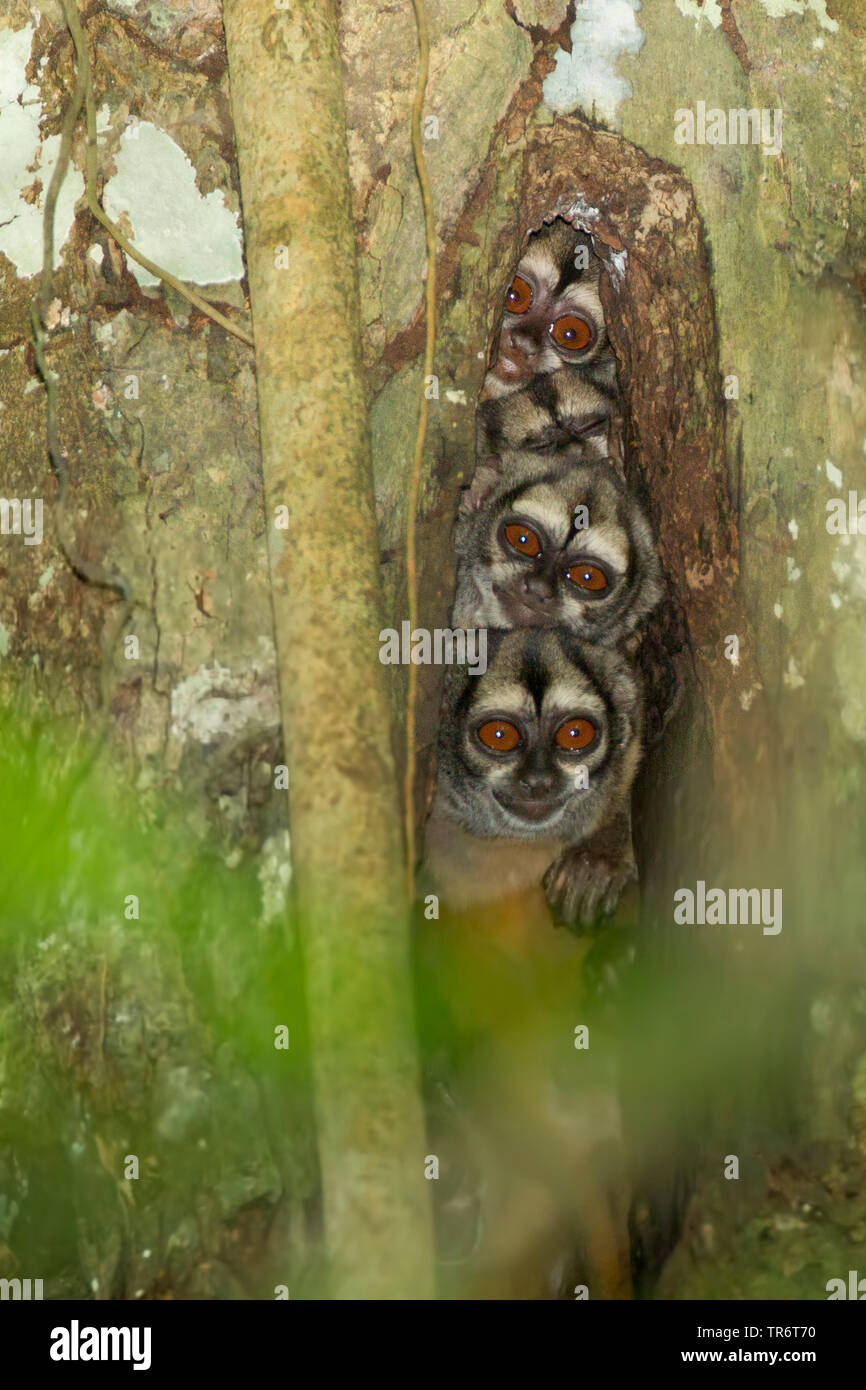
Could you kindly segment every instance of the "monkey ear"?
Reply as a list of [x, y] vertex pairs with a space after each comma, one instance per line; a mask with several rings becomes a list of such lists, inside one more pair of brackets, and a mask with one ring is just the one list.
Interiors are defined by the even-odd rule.
[[488, 455], [478, 460], [470, 486], [465, 489], [461, 497], [460, 510], [466, 512], [480, 510], [499, 480], [502, 460], [498, 456]]

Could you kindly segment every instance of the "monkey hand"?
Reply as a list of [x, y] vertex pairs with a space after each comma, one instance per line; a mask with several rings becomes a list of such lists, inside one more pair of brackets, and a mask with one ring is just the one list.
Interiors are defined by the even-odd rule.
[[633, 855], [614, 855], [594, 852], [586, 846], [568, 848], [546, 871], [543, 882], [549, 908], [557, 925], [565, 925], [580, 934], [615, 912], [624, 888], [638, 877]]

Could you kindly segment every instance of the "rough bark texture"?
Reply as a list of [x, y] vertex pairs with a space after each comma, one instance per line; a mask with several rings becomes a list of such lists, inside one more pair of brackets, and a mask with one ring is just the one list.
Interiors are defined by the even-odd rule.
[[[863, 740], [862, 538], [827, 535], [825, 502], [863, 484], [866, 398], [856, 382], [863, 358], [862, 126], [857, 85], [866, 35], [855, 5], [830, 1], [789, 14], [759, 0], [702, 5], [685, 0], [646, 0], [634, 17], [638, 43], [613, 63], [627, 81], [613, 122], [588, 108], [554, 116], [542, 97], [542, 81], [570, 48], [566, 5], [430, 4], [433, 45], [429, 110], [440, 122], [428, 145], [440, 239], [440, 400], [435, 408], [422, 505], [424, 548], [422, 623], [432, 627], [446, 615], [452, 586], [444, 568], [458, 489], [473, 465], [472, 415], [507, 280], [528, 229], [576, 202], [597, 234], [629, 253], [623, 280], [606, 291], [613, 336], [635, 428], [631, 473], [645, 478], [673, 597], [672, 621], [647, 644], [647, 666], [663, 696], [672, 664], [684, 693], [640, 780], [637, 827], [647, 920], [665, 927], [654, 953], [662, 980], [674, 957], [710, 955], [717, 982], [728, 978], [738, 1037], [725, 1037], [698, 1007], [678, 1050], [706, 1049], [701, 1088], [727, 1126], [724, 1139], [708, 1124], [701, 1141], [713, 1176], [727, 1151], [741, 1152], [752, 1204], [779, 1242], [797, 1181], [778, 1183], [780, 1134], [843, 1143], [861, 1111], [852, 1077], [862, 1073], [866, 1018], [856, 990], [842, 982], [862, 977]], [[373, 392], [374, 465], [394, 622], [405, 616], [401, 552], [409, 403], [417, 388], [422, 320], [420, 223], [405, 132], [411, 35], [407, 17], [346, 0], [341, 12], [356, 215], [361, 233], [365, 348]], [[784, 930], [773, 938], [752, 929], [671, 931], [672, 891], [700, 879], [729, 886], [780, 886], [785, 902]], [[783, 153], [776, 159], [752, 145], [684, 146], [674, 142], [675, 111], [701, 102], [724, 109], [784, 109]], [[779, 1295], [789, 1286], [785, 1257], [748, 1269], [760, 1241], [746, 1244], [739, 1264], [733, 1236], [720, 1279]], [[609, 53], [609, 38], [577, 23], [576, 83]], [[844, 1182], [831, 1151], [806, 1167], [829, 1201]], [[834, 1216], [819, 1233], [836, 1264], [856, 1258]], [[426, 672], [423, 730], [432, 741], [438, 705], [437, 672]], [[672, 1277], [674, 1290], [695, 1253], [710, 1264], [699, 1287], [712, 1287], [712, 1245], [696, 1240]], [[803, 1296], [824, 1297], [824, 1281], [793, 1255]], [[725, 659], [723, 637], [737, 635], [739, 663]], [[750, 1095], [751, 1128], [743, 1123], [743, 1093]], [[395, 76], [385, 87], [377, 75], [384, 63]], [[742, 1218], [731, 1197], [731, 1231]], [[737, 395], [721, 390], [735, 375]]]
[[[224, 6], [234, 117], [244, 200], [246, 252], [255, 327], [258, 398], [267, 511], [290, 508], [289, 530], [269, 529], [281, 704], [290, 779], [295, 893], [304, 955], [327, 1243], [337, 1296], [426, 1296], [432, 1289], [429, 1211], [423, 1173], [423, 1134], [412, 1024], [407, 905], [402, 901], [401, 841], [388, 712], [378, 655], [380, 617], [378, 554], [364, 389], [360, 363], [356, 258], [348, 181], [344, 108], [335, 16], [331, 4], [313, 0], [276, 12], [268, 0]], [[288, 266], [279, 266], [279, 246], [288, 248]]]
[[[318, 1184], [297, 951], [285, 932], [288, 843], [285, 793], [274, 788], [274, 767], [282, 762], [252, 354], [174, 297], [140, 287], [116, 248], [80, 202], [58, 264], [50, 366], [60, 374], [59, 433], [68, 457], [77, 543], [85, 556], [129, 575], [137, 603], [129, 630], [140, 650], [102, 649], [115, 617], [112, 597], [75, 579], [57, 546], [50, 511], [55, 488], [45, 448], [44, 398], [28, 343], [28, 309], [36, 284], [5, 243], [0, 259], [0, 382], [5, 496], [44, 498], [45, 534], [41, 546], [4, 535], [0, 641], [3, 708], [23, 715], [4, 734], [8, 856], [20, 865], [25, 890], [4, 897], [2, 1026], [6, 1072], [0, 1137], [0, 1273], [45, 1278], [45, 1298], [272, 1297], [277, 1281], [293, 1289], [317, 1280]], [[138, 129], [164, 132], [199, 168], [194, 207], [212, 193], [235, 212], [239, 204], [218, 4], [197, 7], [195, 16], [161, 10], [139, 25], [121, 3], [85, 12], [99, 108], [109, 110], [99, 167], [107, 179]], [[73, 53], [58, 5], [46, 5], [39, 20], [17, 2], [4, 10], [0, 42], [21, 44], [22, 66], [6, 61], [3, 118], [34, 79], [45, 111], [31, 144], [18, 145], [3, 127], [4, 169], [20, 154], [22, 199], [10, 209], [13, 230], [47, 183], [35, 136], [56, 133], [73, 78]], [[102, 661], [113, 671], [111, 734], [122, 783], [101, 765], [70, 813], [34, 844], [19, 826], [22, 808], [48, 808], [83, 736], [98, 724]], [[182, 248], [187, 239], [182, 185], [156, 162], [161, 220]], [[241, 285], [228, 281], [206, 291], [231, 311], [246, 308]], [[34, 766], [25, 759], [26, 734], [45, 728]], [[291, 1051], [274, 1052], [274, 1026], [291, 1027]], [[124, 898], [140, 894], [139, 922], [124, 919]], [[141, 1160], [138, 1182], [123, 1177], [128, 1152]], [[74, 164], [84, 166], [81, 129]]]

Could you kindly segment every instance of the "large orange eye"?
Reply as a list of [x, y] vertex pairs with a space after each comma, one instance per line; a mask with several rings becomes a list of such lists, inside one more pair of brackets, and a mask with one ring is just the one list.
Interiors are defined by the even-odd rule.
[[519, 276], [515, 276], [506, 295], [506, 308], [511, 314], [521, 315], [528, 311], [532, 303], [532, 289], [528, 282]]
[[565, 751], [579, 751], [590, 745], [596, 737], [596, 729], [590, 720], [582, 717], [575, 717], [565, 721], [558, 727], [554, 736], [556, 744]]
[[599, 592], [604, 590], [608, 583], [606, 575], [600, 567], [589, 563], [580, 563], [570, 567], [566, 572], [566, 578], [578, 587], [591, 592]]
[[508, 544], [519, 554], [534, 558], [540, 555], [542, 550], [541, 542], [536, 533], [526, 526], [519, 523], [513, 523], [506, 526], [503, 533]]
[[592, 332], [590, 325], [583, 319], [575, 315], [566, 315], [556, 320], [549, 328], [550, 335], [557, 346], [562, 349], [574, 352], [582, 350], [591, 342]]
[[511, 723], [507, 721], [494, 719], [486, 722], [480, 726], [477, 732], [480, 740], [488, 749], [498, 752], [509, 752], [514, 750], [520, 742], [520, 734], [517, 728]]

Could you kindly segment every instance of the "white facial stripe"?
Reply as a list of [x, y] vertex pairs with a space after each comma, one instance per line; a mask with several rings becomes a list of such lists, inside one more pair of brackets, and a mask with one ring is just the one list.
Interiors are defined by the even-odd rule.
[[560, 267], [545, 245], [541, 243], [530, 247], [519, 263], [517, 274], [523, 276], [529, 275], [539, 287], [545, 288], [550, 292], [560, 280]]
[[543, 709], [544, 715], [554, 720], [560, 717], [564, 719], [577, 713], [583, 714], [592, 719], [600, 732], [605, 714], [605, 708], [600, 696], [592, 687], [582, 685], [579, 681], [579, 677], [576, 672], [573, 679], [562, 679], [554, 680], [545, 693]]
[[526, 688], [514, 682], [503, 680], [485, 690], [485, 703], [473, 706], [471, 716], [472, 722], [475, 727], [486, 719], [518, 717], [528, 721], [534, 719], [535, 713], [534, 703]]
[[547, 537], [560, 547], [563, 545], [571, 525], [571, 518], [564, 510], [561, 500], [551, 488], [548, 501], [537, 492], [533, 498], [517, 499], [514, 510], [517, 517], [542, 529]]
[[566, 313], [570, 309], [589, 320], [596, 327], [601, 321], [602, 316], [600, 299], [594, 286], [578, 282], [568, 286], [558, 301], [559, 312]]
[[617, 575], [622, 576], [627, 572], [629, 550], [627, 536], [619, 527], [599, 525], [594, 527], [591, 525], [575, 535], [573, 546], [579, 548], [581, 552], [598, 559], [610, 567]]

